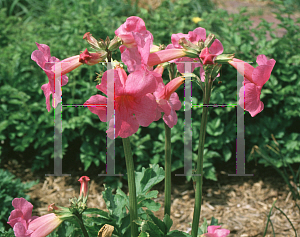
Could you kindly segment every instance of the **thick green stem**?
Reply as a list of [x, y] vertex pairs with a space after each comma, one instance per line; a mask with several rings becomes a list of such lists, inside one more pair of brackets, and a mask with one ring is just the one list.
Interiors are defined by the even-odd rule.
[[83, 223], [82, 216], [80, 215], [75, 215], [75, 214], [73, 215], [77, 218], [77, 222], [78, 222], [83, 233], [83, 236], [85, 237], [89, 237], [89, 236], [85, 227]]
[[132, 155], [129, 136], [128, 138], [122, 138], [125, 156], [127, 172], [128, 179], [129, 197], [129, 211], [130, 215], [131, 231], [131, 236], [133, 237], [137, 237], [138, 235], [138, 228], [137, 224], [133, 221], [137, 219], [137, 208], [136, 191], [135, 180], [134, 165]]
[[208, 114], [208, 106], [204, 106], [209, 104], [211, 90], [212, 82], [210, 78], [206, 78], [205, 89], [204, 88], [203, 111], [201, 121], [198, 150], [197, 167], [196, 174], [200, 174], [202, 176], [196, 176], [195, 202], [194, 206], [194, 210], [192, 226], [192, 231], [191, 233], [193, 237], [197, 237], [198, 230], [200, 218], [202, 199], [202, 195], [203, 173], [203, 156], [206, 131], [207, 120]]
[[164, 210], [164, 214], [168, 214], [170, 217], [171, 199], [171, 130], [166, 123], [164, 123], [165, 129], [165, 197]]

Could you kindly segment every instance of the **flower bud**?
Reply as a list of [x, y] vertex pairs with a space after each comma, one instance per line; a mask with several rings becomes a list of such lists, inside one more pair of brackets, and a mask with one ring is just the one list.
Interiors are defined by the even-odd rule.
[[204, 47], [208, 47], [209, 48], [212, 44], [216, 38], [215, 35], [210, 33], [206, 39], [204, 43]]
[[81, 184], [80, 193], [79, 197], [80, 196], [79, 198], [84, 198], [84, 202], [86, 201], [88, 194], [88, 181], [90, 181], [89, 177], [87, 176], [83, 176], [78, 180]]
[[96, 50], [100, 50], [101, 49], [99, 45], [97, 40], [92, 36], [93, 35], [89, 33], [91, 32], [88, 32], [84, 34], [83, 39], [84, 39], [90, 44], [92, 48]]
[[117, 50], [122, 43], [121, 37], [120, 39], [118, 36], [115, 36], [110, 42], [108, 48], [109, 51], [113, 51]]
[[215, 59], [214, 62], [224, 64], [222, 63], [227, 63], [232, 60], [233, 60], [234, 56], [234, 54], [220, 54], [222, 55], [218, 55]]
[[179, 40], [179, 44], [184, 48], [188, 50], [194, 51], [199, 54], [201, 50], [200, 49], [198, 46], [189, 41], [185, 38], [184, 37]]

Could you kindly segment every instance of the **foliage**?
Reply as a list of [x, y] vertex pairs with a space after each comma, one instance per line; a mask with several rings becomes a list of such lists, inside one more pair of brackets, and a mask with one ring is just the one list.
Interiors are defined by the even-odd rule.
[[15, 176], [8, 171], [1, 169], [0, 170], [0, 204], [1, 208], [0, 215], [0, 229], [6, 225], [3, 224], [6, 224], [8, 220], [8, 217], [10, 213], [13, 209], [12, 202], [13, 199], [17, 197], [23, 197], [28, 200], [29, 200], [29, 196], [25, 194], [27, 190], [33, 186], [34, 185], [38, 183], [38, 181], [34, 181], [25, 183], [22, 183], [20, 179], [16, 179]]
[[[277, 60], [270, 79], [263, 88], [261, 96], [265, 109], [255, 117], [245, 114], [245, 124], [246, 154], [247, 160], [253, 146], [257, 144], [268, 144], [272, 133], [283, 147], [282, 152], [288, 163], [300, 162], [298, 140], [299, 142], [299, 103], [300, 93], [297, 89], [300, 83], [298, 68], [300, 60], [298, 42], [300, 29], [289, 16], [282, 15], [287, 11], [287, 5], [282, 4], [278, 9], [277, 19], [282, 23], [278, 26], [284, 28], [288, 32], [281, 38], [277, 38], [269, 22], [263, 21], [254, 29], [250, 29], [252, 24], [245, 8], [238, 14], [230, 14], [220, 9], [214, 9], [210, 2], [204, 5], [192, 0], [164, 1], [157, 10], [136, 9], [126, 2], [120, 0], [102, 1], [42, 1], [38, 2], [28, 0], [24, 1], [1, 1], [3, 8], [0, 12], [1, 26], [0, 44], [2, 51], [0, 75], [0, 92], [1, 96], [0, 115], [0, 149], [1, 159], [9, 157], [12, 152], [31, 153], [29, 159], [32, 164], [32, 170], [38, 170], [49, 166], [53, 153], [53, 114], [47, 112], [43, 93], [40, 87], [48, 81], [45, 74], [30, 58], [30, 54], [37, 49], [34, 42], [50, 45], [52, 55], [62, 59], [78, 54], [80, 50], [84, 50], [87, 45], [82, 39], [84, 32], [90, 32], [97, 38], [113, 38], [115, 30], [131, 15], [136, 15], [144, 19], [148, 30], [152, 32], [156, 44], [170, 44], [171, 33], [187, 32], [199, 27], [206, 28], [207, 33], [214, 33], [222, 43], [226, 53], [234, 52], [237, 58], [253, 62], [258, 54], [265, 54]], [[82, 104], [92, 95], [97, 93], [95, 78], [95, 73], [104, 69], [100, 64], [92, 67], [83, 66], [68, 75], [70, 81], [63, 88], [63, 104], [69, 104], [63, 108], [63, 154], [66, 159], [71, 159], [73, 165], [82, 163], [85, 170], [92, 166], [97, 166], [104, 171], [106, 160], [106, 124], [99, 121], [98, 117], [83, 108], [69, 105]], [[236, 127], [236, 106], [210, 107], [205, 149], [204, 166], [204, 177], [216, 180], [214, 165], [218, 162], [226, 162], [235, 157]], [[137, 172], [150, 163], [163, 165], [164, 147], [164, 134], [163, 121], [153, 122], [148, 128], [141, 128], [131, 138]], [[217, 84], [212, 94], [211, 104], [236, 104], [236, 70], [224, 64], [220, 79], [223, 83]], [[172, 171], [183, 167], [184, 91], [182, 86], [178, 91], [183, 106], [178, 114], [178, 123], [172, 130], [172, 142], [177, 142], [172, 148]], [[194, 106], [192, 111], [193, 121], [192, 133], [193, 143], [193, 158], [195, 162], [199, 135], [201, 108]], [[120, 139], [115, 139], [116, 173], [126, 174]], [[202, 96], [200, 88], [193, 85], [193, 105], [201, 104]], [[197, 23], [192, 22], [192, 17], [199, 17], [203, 20]], [[112, 58], [120, 60], [119, 52]], [[272, 40], [265, 39], [267, 32]], [[167, 83], [167, 74], [163, 78]], [[63, 169], [67, 163], [63, 160]]]
[[[109, 211], [108, 213], [102, 210], [95, 208], [88, 208], [83, 214], [84, 223], [90, 236], [96, 236], [98, 232], [104, 224], [108, 224], [114, 226], [114, 235], [121, 237], [130, 237], [130, 218], [128, 210], [129, 210], [129, 198], [119, 187], [114, 195], [112, 188], [106, 185], [105, 186], [105, 191], [102, 192], [103, 198]], [[153, 186], [161, 182], [164, 178], [164, 172], [162, 168], [157, 165], [154, 165], [148, 169], [143, 168], [141, 172], [136, 172], [135, 176], [136, 184], [136, 191], [138, 206], [138, 215], [141, 220], [146, 220], [150, 212], [153, 215], [151, 211], [158, 211], [161, 205], [152, 200], [153, 198], [157, 198], [158, 191], [149, 191]], [[59, 228], [49, 236], [55, 237], [58, 236], [76, 236], [75, 233], [71, 233], [73, 229], [75, 231], [73, 232], [80, 231], [77, 226], [68, 224], [68, 226], [63, 226]], [[58, 232], [67, 233], [69, 227], [69, 235], [59, 235]], [[170, 228], [172, 224], [168, 218], [167, 222]]]

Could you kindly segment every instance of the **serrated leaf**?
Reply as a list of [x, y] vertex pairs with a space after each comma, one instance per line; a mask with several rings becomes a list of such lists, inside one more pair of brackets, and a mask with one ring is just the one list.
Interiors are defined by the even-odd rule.
[[143, 172], [137, 172], [135, 173], [136, 187], [136, 192], [137, 196], [141, 195], [145, 195], [153, 186], [161, 182], [164, 178], [164, 171], [162, 167], [158, 167], [160, 166], [156, 164], [149, 168], [145, 169], [143, 166], [142, 171]]
[[126, 212], [126, 201], [122, 196], [118, 194], [114, 195], [112, 194], [112, 190], [110, 187], [106, 187], [106, 185], [104, 185], [105, 189], [106, 190], [102, 192], [103, 198], [105, 201], [107, 208], [109, 211], [111, 215], [113, 215], [116, 220], [117, 223], [120, 223], [121, 219], [125, 216]]

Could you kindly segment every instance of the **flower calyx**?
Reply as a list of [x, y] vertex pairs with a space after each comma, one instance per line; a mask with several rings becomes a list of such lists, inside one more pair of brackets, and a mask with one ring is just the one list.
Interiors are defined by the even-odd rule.
[[205, 47], [209, 48], [212, 44], [216, 38], [215, 35], [210, 33], [206, 39], [204, 43], [204, 47]]
[[193, 52], [198, 55], [201, 51], [200, 47], [194, 44], [185, 38], [184, 37], [180, 39], [178, 43], [185, 49], [191, 52]]
[[[122, 41], [121, 38], [120, 38], [117, 36], [115, 36], [111, 41], [107, 42], [108, 47], [107, 47], [109, 51], [114, 51], [118, 49], [120, 45], [121, 46], [122, 45]], [[109, 40], [108, 36], [107, 39]]]
[[105, 49], [101, 47], [103, 45], [100, 45], [98, 41], [92, 36], [93, 35], [89, 33], [91, 32], [86, 32], [83, 37], [83, 39], [84, 39], [90, 44], [93, 49], [101, 51], [99, 50], [103, 49], [101, 50]]
[[234, 54], [220, 54], [222, 55], [217, 55], [214, 61], [214, 62], [222, 64], [228, 63], [228, 62], [233, 60], [234, 56]]

